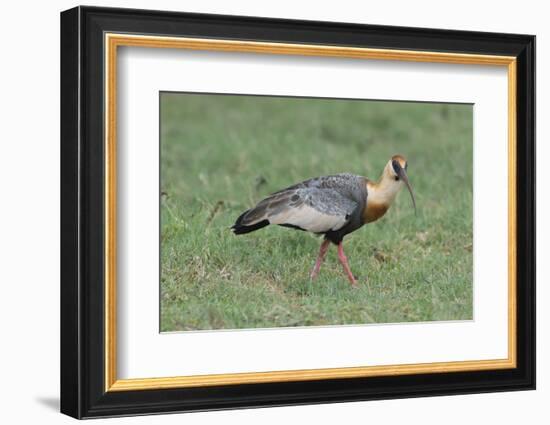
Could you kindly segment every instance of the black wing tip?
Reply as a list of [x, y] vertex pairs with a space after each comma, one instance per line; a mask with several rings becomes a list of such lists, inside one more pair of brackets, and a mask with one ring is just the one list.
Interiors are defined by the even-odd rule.
[[234, 234], [239, 235], [249, 233], [262, 228], [265, 227], [271, 223], [266, 219], [254, 224], [246, 226], [241, 224], [237, 221], [231, 228]]
[[231, 228], [232, 231], [234, 232], [238, 231], [239, 228], [243, 227], [242, 223], [244, 216], [251, 210], [247, 210], [240, 215], [239, 216]]
[[239, 235], [249, 233], [264, 227], [271, 223], [266, 219], [254, 224], [250, 225], [243, 225], [242, 223], [244, 216], [251, 210], [247, 210], [240, 215], [237, 219], [234, 225], [230, 228], [234, 234]]

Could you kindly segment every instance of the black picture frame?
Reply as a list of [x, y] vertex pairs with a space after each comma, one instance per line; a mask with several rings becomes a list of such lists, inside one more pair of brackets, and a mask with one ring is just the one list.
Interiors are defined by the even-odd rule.
[[[535, 389], [535, 37], [531, 35], [474, 32], [229, 16], [109, 8], [77, 7], [61, 13], [61, 413], [80, 418], [305, 404]], [[131, 391], [105, 392], [104, 295], [104, 145], [104, 32], [132, 33], [240, 40], [255, 40], [280, 43], [299, 43], [392, 49], [516, 56], [517, 62], [517, 367], [513, 369], [287, 382]]]

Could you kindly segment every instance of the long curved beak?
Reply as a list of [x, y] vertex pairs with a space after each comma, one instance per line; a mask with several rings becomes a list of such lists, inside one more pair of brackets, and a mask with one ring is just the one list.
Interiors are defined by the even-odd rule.
[[414, 194], [407, 175], [405, 170], [401, 167], [399, 167], [399, 172], [398, 174], [401, 180], [403, 180], [406, 185], [411, 197], [415, 212], [415, 215], [417, 215], [416, 205], [415, 200]]

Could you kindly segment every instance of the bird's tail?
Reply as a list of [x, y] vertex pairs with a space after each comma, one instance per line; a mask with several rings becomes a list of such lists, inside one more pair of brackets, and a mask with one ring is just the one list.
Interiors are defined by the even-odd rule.
[[270, 224], [269, 220], [265, 219], [250, 224], [246, 224], [245, 216], [252, 210], [247, 210], [238, 217], [235, 223], [231, 228], [233, 232], [237, 235], [249, 233], [262, 228]]

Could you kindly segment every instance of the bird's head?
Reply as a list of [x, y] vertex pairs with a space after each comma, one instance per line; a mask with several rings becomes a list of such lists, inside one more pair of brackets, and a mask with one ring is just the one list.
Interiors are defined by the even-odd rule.
[[414, 209], [416, 215], [416, 206], [414, 194], [408, 178], [407, 171], [407, 160], [401, 155], [394, 155], [388, 162], [384, 170], [384, 175], [385, 179], [390, 180], [394, 182], [393, 184], [397, 184], [400, 186], [405, 185], [410, 193]]

